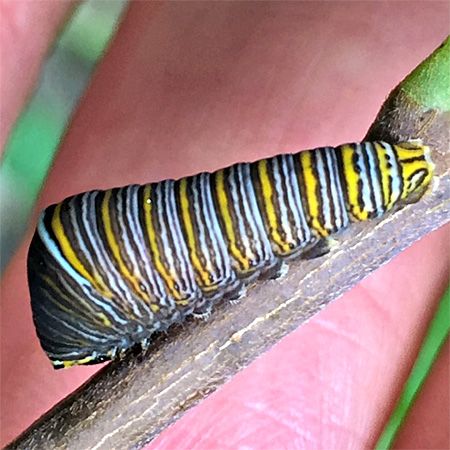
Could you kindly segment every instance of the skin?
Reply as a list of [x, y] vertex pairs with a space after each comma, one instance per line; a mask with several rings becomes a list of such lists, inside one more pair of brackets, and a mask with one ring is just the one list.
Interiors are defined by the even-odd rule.
[[[106, 57], [101, 64], [65, 138], [39, 203], [39, 209], [78, 191], [178, 177], [283, 152], [355, 140], [363, 136], [389, 90], [443, 40], [447, 31], [448, 4], [440, 3], [347, 3], [326, 4], [312, 3], [145, 3], [134, 3]], [[373, 446], [414, 361], [425, 331], [449, 280], [448, 227], [432, 233], [380, 269], [281, 342], [152, 442], [148, 449], [198, 448], [360, 448]], [[26, 280], [26, 251], [31, 235], [30, 231], [2, 278], [1, 442], [2, 446], [98, 369], [89, 366], [54, 372], [40, 348], [32, 324]], [[449, 349], [446, 345], [396, 444], [400, 448], [443, 448], [449, 445], [448, 407]], [[21, 17], [0, 42], [4, 54], [34, 80], [46, 45], [28, 47], [37, 29], [48, 29], [42, 42], [49, 44], [57, 29], [56, 10], [61, 21], [66, 11], [55, 3], [3, 2], [10, 14], [3, 21]], [[11, 92], [3, 103], [8, 130], [31, 86], [30, 81], [8, 84]], [[45, 10], [38, 25], [32, 17], [42, 4]], [[16, 32], [24, 38], [15, 43]]]

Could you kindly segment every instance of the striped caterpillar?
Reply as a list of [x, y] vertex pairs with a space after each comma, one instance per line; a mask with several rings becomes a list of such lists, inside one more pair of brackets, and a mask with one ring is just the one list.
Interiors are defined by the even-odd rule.
[[329, 237], [347, 227], [350, 223], [379, 217], [393, 208], [417, 201], [423, 195], [431, 181], [434, 169], [429, 148], [414, 140], [393, 145], [383, 142], [348, 144], [335, 148], [329, 147], [277, 156], [252, 163], [240, 163], [214, 173], [204, 173], [186, 178], [78, 194], [46, 208], [39, 220], [28, 254], [28, 275], [34, 321], [41, 344], [55, 368], [97, 363], [114, 358], [136, 344], [146, 348], [152, 333], [164, 330], [189, 315], [202, 316], [208, 315], [214, 303], [223, 298], [236, 299], [244, 295], [246, 285], [259, 277], [276, 278], [285, 273], [290, 258], [315, 258], [328, 252]]

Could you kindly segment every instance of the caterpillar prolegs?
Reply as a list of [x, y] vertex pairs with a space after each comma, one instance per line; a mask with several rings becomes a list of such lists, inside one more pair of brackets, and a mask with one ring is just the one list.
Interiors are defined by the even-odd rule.
[[240, 163], [214, 173], [204, 173], [186, 178], [78, 194], [46, 208], [40, 218], [28, 253], [28, 275], [34, 321], [41, 344], [55, 368], [102, 362], [139, 343], [145, 347], [152, 333], [163, 330], [190, 315], [207, 315], [213, 304], [223, 297], [232, 299], [240, 296], [248, 283], [260, 277], [276, 278], [282, 273], [291, 257], [312, 258], [326, 253], [328, 238], [352, 223], [379, 217], [396, 206], [417, 201], [423, 195], [431, 181], [434, 167], [430, 157], [430, 150], [418, 140], [393, 145], [383, 142], [368, 142], [323, 148], [278, 156], [251, 163]]

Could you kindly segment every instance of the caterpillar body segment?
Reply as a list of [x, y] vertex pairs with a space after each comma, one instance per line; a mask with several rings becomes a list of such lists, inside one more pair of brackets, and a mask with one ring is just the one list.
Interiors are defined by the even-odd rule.
[[276, 278], [286, 271], [288, 261], [293, 258], [313, 258], [327, 253], [330, 236], [349, 226], [352, 221], [364, 221], [381, 216], [394, 207], [419, 200], [431, 182], [434, 168], [428, 148], [418, 140], [393, 145], [383, 142], [367, 142], [315, 149], [294, 154], [281, 155], [252, 163], [240, 163], [213, 173], [204, 173], [179, 180], [169, 180], [140, 186], [134, 185], [103, 191], [92, 191], [76, 195], [46, 209], [41, 216], [28, 254], [28, 273], [33, 316], [40, 342], [55, 368], [95, 363], [111, 359], [139, 342], [147, 347], [151, 333], [162, 330], [192, 314], [198, 317], [208, 317], [214, 303], [222, 298], [237, 299], [243, 295], [246, 285], [257, 278]]

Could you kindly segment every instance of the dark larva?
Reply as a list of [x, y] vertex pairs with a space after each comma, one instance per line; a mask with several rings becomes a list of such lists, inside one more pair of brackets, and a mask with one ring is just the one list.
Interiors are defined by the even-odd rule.
[[329, 236], [348, 226], [351, 221], [362, 221], [380, 216], [397, 205], [417, 201], [431, 182], [433, 170], [429, 149], [417, 140], [393, 145], [381, 142], [342, 145], [336, 148], [328, 147], [270, 158], [252, 163], [240, 163], [212, 174], [205, 173], [175, 181], [169, 180], [141, 186], [135, 185], [103, 191], [93, 191], [76, 195], [48, 208], [42, 213], [28, 254], [28, 274], [34, 320], [41, 345], [56, 368], [105, 361], [136, 344], [146, 346], [153, 331], [163, 330], [190, 315], [207, 315], [213, 304], [223, 297], [232, 299], [241, 296], [247, 283], [261, 276], [276, 278], [286, 267], [286, 261], [294, 257], [310, 258], [326, 253]]

